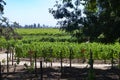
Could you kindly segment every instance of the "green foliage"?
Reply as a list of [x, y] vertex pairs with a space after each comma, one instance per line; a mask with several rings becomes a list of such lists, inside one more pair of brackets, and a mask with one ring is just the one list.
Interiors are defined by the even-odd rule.
[[95, 80], [95, 75], [94, 70], [89, 69], [91, 70], [88, 71], [88, 75], [87, 80]]
[[77, 0], [60, 0], [60, 1], [56, 3], [54, 7], [58, 9], [51, 8], [49, 11], [54, 17], [55, 19], [59, 19], [62, 20], [58, 22], [60, 25], [62, 30], [65, 30], [67, 32], [73, 33], [75, 29], [76, 30], [78, 30], [83, 26], [79, 25], [82, 23], [82, 16], [81, 18], [82, 14], [81, 16], [82, 12], [80, 6], [81, 4], [82, 6], [81, 1]]
[[18, 56], [16, 63], [19, 64], [20, 62], [20, 58]]
[[6, 60], [4, 59], [3, 58], [1, 62], [5, 64]]
[[7, 40], [13, 39], [17, 40], [15, 39], [21, 39], [22, 37], [16, 32], [14, 28], [13, 29], [9, 23], [9, 20], [5, 17], [1, 17], [0, 22], [1, 20], [0, 25], [0, 37], [3, 37]]
[[[31, 49], [31, 50], [36, 51], [37, 57], [44, 57], [47, 61], [49, 58], [51, 62], [51, 59], [56, 58], [60, 58], [60, 51], [62, 54], [63, 58], [69, 58], [71, 53], [71, 58], [81, 58], [82, 60], [83, 56], [84, 53], [84, 55], [84, 57], [87, 59], [89, 59], [89, 50], [91, 49], [93, 53], [93, 59], [98, 59], [111, 60], [112, 54], [111, 56], [111, 52], [113, 54], [113, 58], [118, 59], [118, 55], [119, 55], [118, 53], [120, 52], [119, 47], [120, 49], [120, 45], [119, 43], [113, 44], [107, 44], [107, 45], [99, 43], [83, 43], [79, 44], [77, 43], [61, 42], [34, 42], [30, 44], [23, 44], [20, 46], [16, 46], [16, 56], [19, 57], [29, 57], [28, 51]], [[85, 50], [83, 54], [82, 52], [80, 51], [84, 49]]]
[[27, 63], [24, 64], [25, 69], [26, 69], [30, 72], [34, 71], [34, 63], [32, 61], [32, 65], [29, 67]]
[[[51, 8], [49, 12], [52, 14], [55, 19], [59, 19], [62, 20], [58, 22], [61, 27], [61, 29], [66, 31], [67, 32], [71, 33], [72, 37], [74, 35], [79, 41], [79, 39], [82, 40], [87, 37], [91, 38], [90, 39], [90, 41], [97, 41], [107, 43], [115, 42], [116, 40], [120, 38], [120, 27], [119, 29], [120, 21], [120, 0], [115, 1], [113, 0], [60, 0], [53, 6], [55, 7]], [[84, 6], [84, 9], [81, 9], [81, 6]], [[98, 36], [103, 35], [103, 37], [101, 38]], [[81, 15], [84, 14], [85, 16]]]
[[118, 8], [120, 8], [120, 5], [117, 4], [120, 4], [120, 1], [118, 0], [119, 1], [109, 0], [92, 0], [88, 1], [85, 7], [86, 20], [84, 26], [86, 26], [86, 29], [83, 31], [87, 32], [87, 36], [89, 36], [93, 39], [92, 37], [96, 38], [100, 36], [101, 34], [105, 36], [99, 41], [107, 43], [109, 42], [113, 42], [117, 39], [119, 39], [120, 35], [119, 36], [120, 28], [117, 26], [120, 25], [120, 19], [119, 19], [120, 17], [119, 12], [120, 12]]
[[21, 29], [22, 28], [15, 30], [23, 37], [22, 40], [23, 43], [40, 42], [66, 42], [64, 41], [71, 42], [76, 42], [77, 41], [76, 38], [72, 37], [71, 39], [71, 36], [63, 31], [62, 31], [57, 28], [45, 28], [31, 29], [27, 29], [23, 28]]
[[0, 48], [5, 48], [6, 46], [5, 47], [6, 41], [2, 36], [0, 39]]
[[[38, 40], [37, 42], [36, 38], [33, 40], [32, 36], [31, 35], [31, 39], [29, 38], [28, 40], [28, 38], [25, 37], [22, 39], [26, 39], [26, 42], [22, 40], [16, 40], [18, 41], [11, 40], [7, 41], [3, 38], [1, 36], [1, 41], [0, 46], [6, 48], [7, 48], [7, 44], [9, 43], [9, 46], [14, 47], [15, 47], [15, 51], [16, 55], [15, 56], [20, 58], [23, 57], [23, 58], [26, 57], [28, 58], [29, 56], [28, 52], [29, 50], [36, 51], [37, 55], [37, 59], [39, 57], [43, 57], [48, 61], [52, 61], [53, 58], [60, 58], [60, 53], [62, 53], [63, 58], [69, 58], [71, 53], [71, 57], [72, 59], [77, 58], [83, 59], [84, 56], [85, 59], [89, 59], [89, 50], [91, 49], [93, 53], [93, 59], [102, 59], [107, 60], [109, 59], [110, 61], [113, 54], [113, 58], [118, 59], [118, 54], [120, 51], [120, 43], [110, 44], [94, 43], [96, 42], [90, 43], [72, 43], [68, 41], [64, 40], [66, 41], [60, 41], [62, 42], [56, 41], [52, 42], [48, 41], [44, 41], [44, 42]], [[55, 33], [57, 34], [51, 32], [51, 34], [57, 35], [59, 32]], [[20, 30], [22, 29], [18, 29], [18, 31]], [[38, 29], [38, 31], [40, 30], [42, 29]], [[26, 33], [26, 34], [30, 34], [28, 33], [30, 32]], [[46, 34], [46, 38], [48, 37]], [[32, 33], [35, 34], [35, 33], [36, 32]], [[25, 29], [28, 30], [30, 29]], [[36, 37], [37, 37], [38, 36], [34, 36]], [[24, 28], [23, 30], [25, 30]], [[52, 30], [51, 28], [50, 30]], [[60, 34], [62, 34], [61, 32]], [[29, 42], [29, 39], [30, 39], [30, 40]], [[37, 29], [36, 30], [37, 32]]]
[[9, 20], [5, 17], [2, 16], [4, 9], [4, 5], [6, 5], [6, 2], [4, 0], [0, 0], [0, 38], [3, 37], [7, 40], [13, 39], [17, 40], [15, 39], [21, 39], [20, 35], [17, 34], [19, 33], [16, 33], [14, 29], [13, 29], [9, 23]]
[[4, 7], [5, 4], [6, 6], [6, 2], [3, 1], [5, 0], [0, 0], [0, 11], [1, 13], [0, 14], [3, 13]]
[[19, 28], [15, 30], [21, 35], [50, 35], [48, 36], [52, 35], [56, 36], [54, 35], [66, 35], [66, 33], [62, 31], [61, 31], [57, 28], [34, 28], [36, 29], [32, 28], [34, 29], [29, 28], [25, 29], [27, 28]]

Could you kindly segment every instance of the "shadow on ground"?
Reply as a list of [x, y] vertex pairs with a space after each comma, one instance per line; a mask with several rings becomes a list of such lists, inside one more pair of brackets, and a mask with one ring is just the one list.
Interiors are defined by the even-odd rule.
[[[62, 72], [60, 67], [56, 67], [52, 68], [48, 67], [47, 68], [43, 68], [43, 80], [86, 80], [88, 76], [89, 69], [87, 68], [83, 68], [65, 67], [62, 68]], [[23, 69], [19, 69], [19, 71], [13, 72], [9, 72], [8, 74], [6, 73], [2, 73], [2, 79], [5, 80], [5, 79], [12, 80], [41, 80], [41, 69], [39, 68], [36, 69], [36, 71], [33, 69], [28, 69], [30, 70], [25, 69], [21, 68]], [[95, 80], [120, 80], [119, 78], [120, 76], [120, 70], [115, 68], [111, 69], [104, 70], [100, 69], [94, 69], [95, 76]]]

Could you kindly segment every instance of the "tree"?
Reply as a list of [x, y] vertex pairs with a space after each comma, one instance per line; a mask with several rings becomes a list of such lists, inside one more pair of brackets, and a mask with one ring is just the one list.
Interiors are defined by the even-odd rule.
[[39, 23], [38, 23], [37, 27], [40, 28], [41, 27]]
[[91, 34], [90, 29], [92, 29], [92, 33], [94, 33], [90, 36], [94, 36], [95, 33], [97, 35], [94, 37], [98, 38], [102, 33], [103, 37], [102, 39], [104, 43], [105, 42], [114, 42], [115, 40], [120, 38], [120, 33], [119, 35], [120, 29], [119, 27], [120, 23], [120, 0], [115, 1], [113, 0], [89, 0], [86, 5], [85, 7], [86, 9], [85, 8], [86, 20], [84, 26], [87, 26], [88, 30], [86, 30], [86, 32], [90, 32]]
[[[120, 7], [119, 3], [120, 5], [120, 0], [115, 1], [113, 0], [108, 0], [103, 2], [102, 0], [101, 2], [99, 1], [100, 8], [101, 8], [99, 16], [100, 21], [99, 19], [99, 21], [103, 24], [100, 26], [104, 26], [103, 29], [103, 33], [105, 37], [105, 40], [110, 42], [114, 41], [119, 38], [120, 38], [120, 26], [119, 28], [120, 22]], [[104, 4], [106, 5], [103, 5]]]
[[[48, 11], [51, 13], [52, 13], [55, 19], [60, 19], [62, 20], [57, 23], [62, 27], [60, 29], [67, 31], [65, 32], [70, 32], [72, 36], [76, 36], [78, 39], [78, 41], [80, 37], [81, 38], [83, 34], [82, 35], [82, 31], [83, 25], [82, 26], [83, 21], [82, 8], [81, 6], [83, 6], [84, 2], [83, 2], [79, 0], [62, 0], [58, 2], [57, 0], [55, 5], [54, 5], [57, 9], [52, 8]], [[78, 34], [79, 33], [81, 34]]]
[[12, 27], [11, 26], [9, 23], [9, 21], [6, 17], [2, 17], [0, 25], [0, 36], [3, 36], [6, 40], [10, 40], [11, 38], [16, 39], [21, 39], [22, 38], [16, 31], [15, 33], [15, 29]]
[[21, 37], [22, 36], [18, 35], [18, 33], [14, 31], [14, 29], [10, 26], [9, 21], [7, 18], [2, 16], [4, 8], [4, 4], [5, 5], [7, 4], [2, 0], [0, 0], [0, 15], [1, 13], [0, 20], [0, 38], [1, 36], [5, 37], [6, 40], [12, 39], [10, 38], [19, 39], [17, 38], [21, 39]]
[[6, 3], [2, 0], [0, 0], [0, 14], [2, 14], [4, 9], [4, 5], [6, 5]]
[[15, 28], [19, 28], [22, 27], [18, 24], [20, 23], [14, 22], [13, 23], [11, 26], [11, 27]]
[[[79, 3], [81, 2], [78, 0], [76, 0], [74, 4], [72, 1], [73, 0], [68, 0], [64, 1], [66, 0], [61, 0], [60, 2], [56, 1], [55, 7], [58, 9], [56, 10], [52, 8], [48, 11], [51, 13], [52, 13], [55, 19], [63, 19], [57, 23], [61, 25], [61, 29], [65, 29], [67, 32], [71, 32], [71, 34], [74, 30], [79, 29], [80, 29], [81, 26], [79, 24], [82, 19], [81, 16], [81, 10], [79, 6], [81, 5]], [[76, 25], [76, 27], [72, 26], [75, 25]]]
[[[120, 38], [120, 27], [119, 29], [120, 21], [120, 0], [115, 1], [113, 0], [59, 0], [55, 5], [56, 8], [52, 8], [50, 9], [50, 13], [52, 13], [55, 19], [61, 19], [63, 20], [59, 22], [62, 29], [66, 31], [71, 33], [72, 35], [76, 34], [74, 35], [78, 38], [83, 36], [84, 37], [89, 37], [91, 41], [98, 41], [109, 42], [113, 42], [118, 39]], [[81, 12], [83, 11], [79, 7], [83, 5], [84, 7], [84, 13]], [[83, 16], [80, 14], [85, 14], [85, 16]], [[101, 36], [102, 34], [102, 38]]]

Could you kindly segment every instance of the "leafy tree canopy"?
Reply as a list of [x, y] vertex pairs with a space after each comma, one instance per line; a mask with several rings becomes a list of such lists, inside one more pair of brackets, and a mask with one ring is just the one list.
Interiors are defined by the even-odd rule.
[[6, 3], [2, 0], [0, 0], [0, 13], [2, 14], [4, 9], [4, 5], [6, 5]]
[[[60, 25], [62, 30], [64, 30], [71, 33], [71, 34], [76, 36], [78, 39], [82, 37], [89, 37], [90, 39], [90, 40], [94, 41], [98, 40], [97, 41], [109, 42], [113, 42], [117, 39], [119, 39], [120, 35], [120, 26], [119, 28], [120, 22], [120, 0], [87, 0], [60, 0], [55, 2], [57, 3], [54, 6], [54, 8], [52, 8], [49, 10], [53, 15], [55, 19], [60, 19], [62, 20], [58, 22]], [[84, 9], [81, 9], [81, 6], [84, 6]], [[84, 14], [85, 14], [85, 16], [81, 15]]]

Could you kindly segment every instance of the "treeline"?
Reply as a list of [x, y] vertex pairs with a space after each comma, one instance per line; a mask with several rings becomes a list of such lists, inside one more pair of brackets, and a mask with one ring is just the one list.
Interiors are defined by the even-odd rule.
[[33, 23], [35, 24], [31, 24], [27, 25], [28, 24], [21, 26], [23, 25], [18, 25], [16, 26], [12, 25], [13, 27], [22, 28], [59, 28], [56, 26], [51, 26], [43, 24], [44, 25], [42, 25], [38, 23], [39, 24]]

